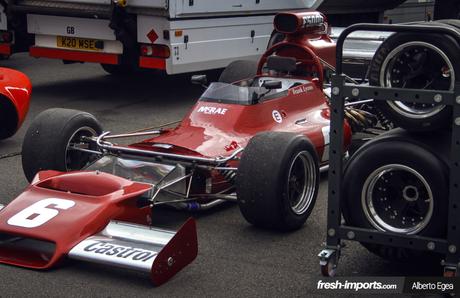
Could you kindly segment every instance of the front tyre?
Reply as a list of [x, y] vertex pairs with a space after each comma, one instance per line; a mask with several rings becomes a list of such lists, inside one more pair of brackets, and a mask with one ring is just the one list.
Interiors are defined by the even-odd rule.
[[243, 152], [237, 174], [236, 183], [238, 202], [241, 213], [248, 222], [258, 227], [281, 230], [293, 230], [301, 228], [312, 211], [316, 200], [319, 184], [319, 163], [316, 151], [311, 142], [305, 136], [282, 132], [264, 132], [253, 137]]
[[96, 118], [92, 115], [88, 113], [75, 110], [56, 108], [47, 110], [39, 114], [32, 123], [26, 133], [22, 147], [22, 160], [23, 170], [28, 181], [32, 181], [35, 175], [42, 170], [72, 171], [81, 169], [95, 159], [94, 155], [75, 149], [97, 150], [92, 143], [85, 141], [85, 137], [93, 137], [102, 134], [102, 127]]

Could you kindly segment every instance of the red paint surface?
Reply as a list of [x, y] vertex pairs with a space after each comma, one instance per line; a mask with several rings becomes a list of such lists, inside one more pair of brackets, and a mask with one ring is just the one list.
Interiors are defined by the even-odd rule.
[[[49, 260], [41, 260], [20, 254], [16, 251], [6, 250], [0, 247], [0, 263], [4, 263], [19, 266], [38, 269], [50, 268], [59, 261], [77, 244], [88, 237], [100, 231], [113, 219], [125, 218], [127, 211], [137, 210], [136, 214], [131, 214], [133, 221], [138, 222], [144, 218], [144, 225], [147, 221], [145, 209], [137, 209], [130, 206], [138, 196], [150, 189], [148, 185], [133, 182], [110, 174], [91, 172], [62, 173], [54, 171], [45, 171], [39, 173], [32, 184], [18, 197], [3, 209], [0, 214], [0, 229], [1, 233], [45, 241], [56, 244], [55, 252]], [[26, 228], [10, 225], [6, 222], [19, 212], [37, 202], [49, 198], [55, 198], [75, 201], [74, 206], [66, 210], [59, 210], [59, 214], [39, 227]]]
[[19, 129], [24, 121], [26, 116], [29, 109], [30, 98], [32, 90], [31, 82], [27, 76], [21, 72], [12, 69], [4, 68], [0, 68], [0, 94], [1, 94], [8, 99], [13, 103], [16, 109], [18, 117], [17, 129]]

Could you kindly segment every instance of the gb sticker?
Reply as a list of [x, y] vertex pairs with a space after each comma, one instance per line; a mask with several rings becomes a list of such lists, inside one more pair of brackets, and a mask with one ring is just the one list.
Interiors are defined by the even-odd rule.
[[280, 123], [284, 122], [283, 121], [283, 120], [282, 116], [280, 112], [276, 110], [273, 110], [272, 112], [272, 116], [275, 122]]

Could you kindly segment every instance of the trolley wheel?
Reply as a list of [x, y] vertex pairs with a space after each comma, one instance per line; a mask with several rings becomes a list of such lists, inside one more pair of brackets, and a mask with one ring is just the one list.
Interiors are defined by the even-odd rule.
[[331, 260], [329, 260], [326, 264], [320, 265], [321, 271], [322, 276], [327, 277], [334, 277], [336, 274], [337, 269], [337, 265], [335, 261]]
[[447, 278], [457, 277], [458, 275], [458, 273], [457, 268], [451, 267], [447, 267], [447, 265], [444, 269], [443, 276]]

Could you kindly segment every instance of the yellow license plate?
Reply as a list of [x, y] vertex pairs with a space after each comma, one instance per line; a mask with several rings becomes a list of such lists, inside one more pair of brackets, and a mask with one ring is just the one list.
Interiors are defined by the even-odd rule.
[[94, 51], [99, 51], [103, 49], [103, 41], [99, 40], [91, 39], [87, 39], [72, 37], [57, 36], [57, 47], [64, 48], [83, 50]]

